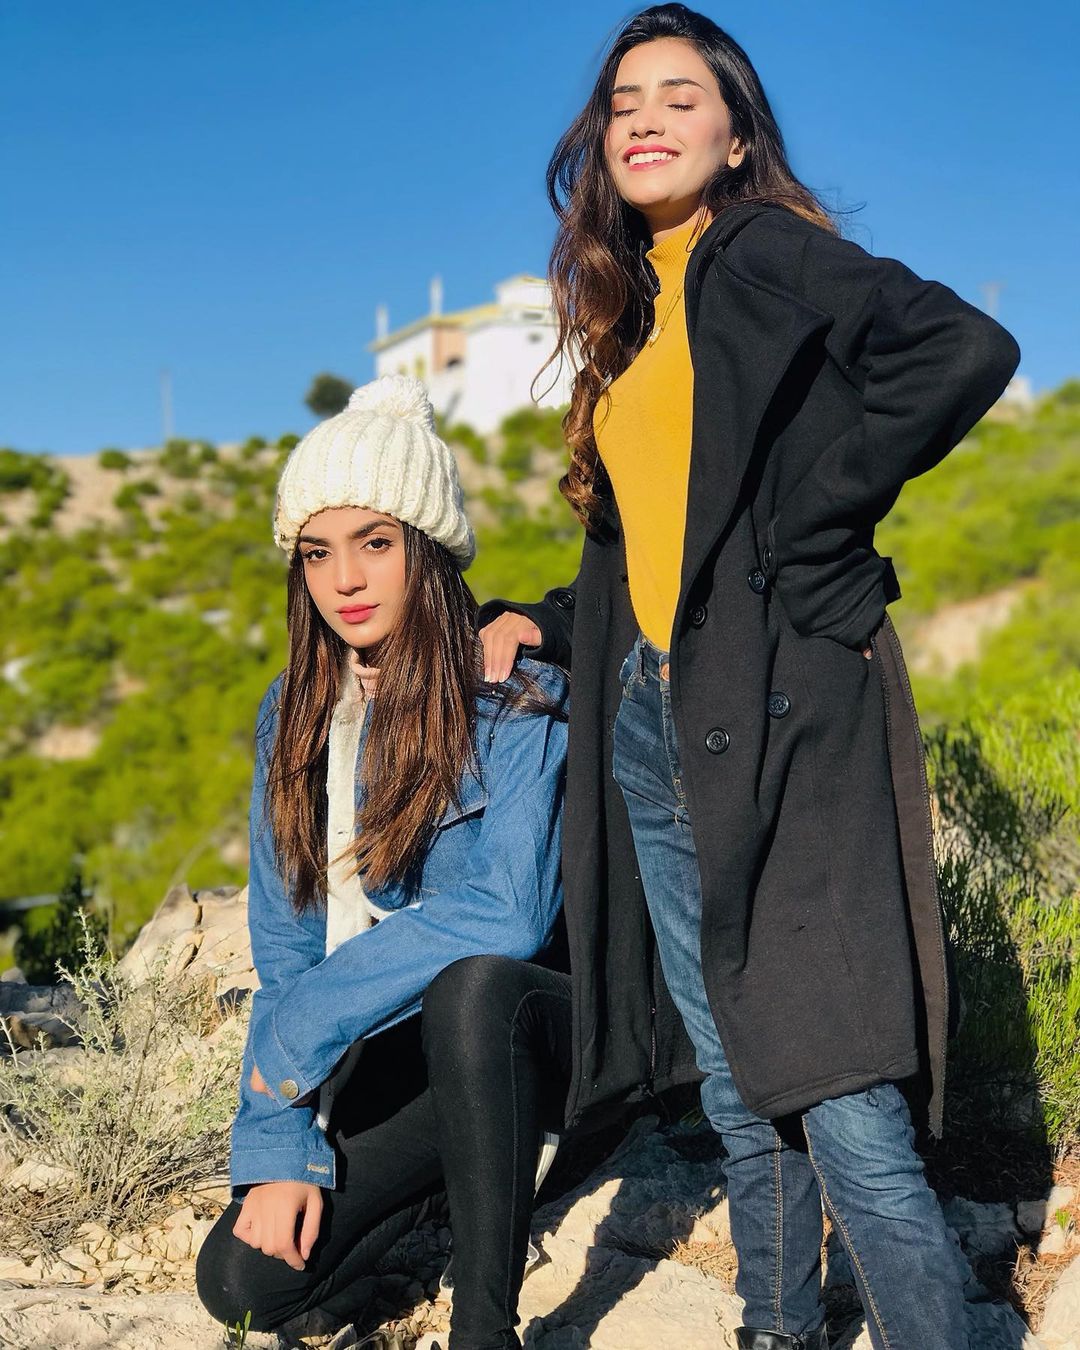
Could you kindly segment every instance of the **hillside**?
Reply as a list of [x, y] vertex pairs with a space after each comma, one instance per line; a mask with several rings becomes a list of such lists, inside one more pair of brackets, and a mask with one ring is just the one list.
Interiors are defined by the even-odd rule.
[[[0, 898], [57, 891], [75, 858], [81, 859], [119, 940], [134, 930], [173, 883], [211, 886], [244, 882], [253, 718], [259, 698], [284, 661], [284, 556], [273, 546], [269, 527], [274, 484], [294, 436], [270, 445], [258, 438], [229, 447], [174, 441], [162, 448], [81, 458], [25, 456], [0, 450], [0, 565], [6, 610], [0, 652]], [[896, 608], [927, 719], [959, 720], [981, 704], [1031, 711], [1046, 703], [1046, 688], [1079, 666], [1080, 382], [1071, 382], [1016, 423], [983, 422], [935, 472], [909, 485], [879, 537], [880, 547], [895, 557], [906, 599]], [[480, 601], [496, 593], [527, 599], [575, 573], [581, 534], [554, 487], [563, 462], [558, 415], [526, 410], [509, 419], [489, 444], [466, 428], [450, 428], [478, 532], [479, 557], [468, 578]]]

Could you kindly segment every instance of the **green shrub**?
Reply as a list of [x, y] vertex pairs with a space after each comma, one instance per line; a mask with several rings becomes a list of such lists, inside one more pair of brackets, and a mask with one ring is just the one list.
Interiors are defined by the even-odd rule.
[[998, 707], [990, 714], [976, 711], [967, 723], [933, 732], [928, 741], [939, 814], [939, 868], [943, 902], [955, 949], [965, 1015], [952, 1055], [947, 1101], [951, 1122], [974, 1140], [987, 1131], [1031, 1133], [1059, 1154], [1074, 1145], [1080, 1132], [1080, 852], [1076, 814], [1080, 759], [1074, 728], [1080, 715], [1080, 675], [1058, 687], [1056, 701], [1038, 718], [1021, 707]]
[[525, 440], [536, 446], [550, 450], [562, 450], [565, 445], [562, 424], [565, 409], [544, 409], [528, 405], [507, 415], [499, 425], [499, 435], [507, 439]]
[[160, 461], [162, 469], [173, 477], [182, 478], [193, 478], [199, 475], [199, 460], [193, 452], [193, 446], [187, 441], [176, 437], [167, 441], [161, 452]]
[[[15, 962], [22, 970], [31, 984], [49, 984], [58, 980], [58, 966], [70, 967], [77, 962], [89, 942], [95, 955], [100, 954], [106, 944], [107, 924], [106, 919], [91, 909], [92, 892], [85, 888], [81, 869], [75, 866], [69, 874], [55, 904], [42, 911], [31, 911], [15, 943], [14, 954]], [[37, 913], [44, 916], [35, 922]]]
[[907, 610], [927, 613], [946, 602], [970, 598], [1040, 574], [1054, 555], [1077, 553], [1080, 515], [1080, 410], [1070, 400], [1065, 386], [1033, 415], [1015, 423], [983, 422], [933, 471], [908, 483], [876, 538], [880, 551], [894, 556]]
[[533, 470], [533, 445], [525, 439], [513, 438], [505, 441], [497, 457], [497, 464], [504, 471], [507, 481], [513, 483], [527, 478]]
[[51, 478], [51, 470], [49, 464], [43, 457], [22, 452], [9, 448], [0, 448], [0, 492], [20, 491], [29, 488], [38, 488], [46, 486]]
[[353, 390], [353, 385], [344, 378], [325, 372], [314, 376], [303, 401], [316, 417], [323, 418], [335, 415], [345, 409]]
[[462, 446], [467, 452], [472, 460], [479, 464], [486, 464], [488, 460], [488, 443], [473, 427], [466, 423], [457, 423], [447, 427], [440, 433], [448, 443]]
[[267, 442], [262, 436], [251, 436], [240, 447], [240, 457], [244, 460], [249, 460], [256, 457], [261, 450], [267, 447]]
[[291, 451], [302, 437], [294, 433], [285, 433], [279, 437], [276, 443], [276, 447], [280, 450], [287, 451]]
[[131, 466], [132, 460], [125, 452], [117, 448], [108, 447], [102, 450], [98, 456], [98, 463], [100, 467], [110, 470], [125, 470]]
[[122, 485], [114, 495], [113, 502], [116, 507], [123, 511], [141, 510], [141, 502], [143, 498], [160, 495], [160, 489], [156, 483], [151, 480], [132, 480]]

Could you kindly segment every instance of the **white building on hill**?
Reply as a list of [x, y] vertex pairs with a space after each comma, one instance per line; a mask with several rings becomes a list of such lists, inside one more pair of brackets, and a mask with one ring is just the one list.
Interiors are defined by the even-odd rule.
[[[465, 422], [481, 433], [491, 433], [508, 413], [533, 404], [532, 383], [555, 345], [556, 325], [547, 281], [524, 273], [495, 285], [495, 302], [443, 314], [441, 279], [431, 281], [429, 314], [389, 333], [387, 307], [380, 305], [376, 313], [376, 337], [367, 349], [375, 354], [375, 377], [397, 373], [414, 374], [427, 384], [434, 408], [452, 423]], [[537, 405], [544, 408], [561, 407], [570, 401], [572, 372], [567, 362], [555, 362], [536, 380]]]

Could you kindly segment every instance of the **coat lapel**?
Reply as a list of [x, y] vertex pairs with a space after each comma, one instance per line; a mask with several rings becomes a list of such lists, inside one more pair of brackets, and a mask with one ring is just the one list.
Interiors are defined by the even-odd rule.
[[[832, 323], [832, 316], [789, 292], [773, 289], [739, 272], [724, 250], [736, 233], [756, 215], [771, 207], [750, 204], [728, 208], [706, 230], [688, 261], [686, 288], [686, 318], [694, 375], [693, 430], [679, 612], [702, 565], [730, 523], [766, 411], [785, 374], [806, 341]], [[679, 630], [680, 613], [676, 615], [675, 633]]]

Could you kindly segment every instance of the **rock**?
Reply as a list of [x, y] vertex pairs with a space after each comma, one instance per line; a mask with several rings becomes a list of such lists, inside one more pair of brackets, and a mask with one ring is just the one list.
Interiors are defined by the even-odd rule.
[[91, 1254], [97, 1256], [110, 1252], [113, 1244], [112, 1236], [101, 1224], [90, 1222], [80, 1226], [77, 1233], [85, 1248]]
[[208, 1182], [198, 1184], [193, 1188], [192, 1193], [197, 1199], [205, 1205], [219, 1206], [224, 1209], [231, 1201], [231, 1188], [228, 1182], [215, 1179]]
[[191, 1226], [191, 1248], [190, 1253], [192, 1260], [197, 1256], [203, 1243], [215, 1224], [215, 1219], [196, 1219]]
[[69, 984], [35, 986], [22, 983], [1, 982], [0, 987], [0, 1018], [12, 1013], [45, 1013], [75, 1021], [81, 1013], [82, 1007]]
[[68, 1187], [72, 1184], [73, 1174], [70, 1169], [31, 1159], [20, 1164], [5, 1179], [5, 1185], [11, 1189], [22, 1189], [38, 1194], [43, 1194], [51, 1190]]
[[1068, 1249], [1070, 1233], [1067, 1226], [1064, 1227], [1053, 1221], [1050, 1226], [1042, 1233], [1037, 1249], [1038, 1257], [1061, 1255]]
[[18, 966], [13, 966], [0, 973], [0, 982], [25, 985], [27, 982], [24, 974]]
[[1017, 1224], [1024, 1233], [1033, 1234], [1038, 1233], [1054, 1224], [1058, 1212], [1069, 1207], [1075, 1199], [1076, 1187], [1062, 1185], [1055, 1185], [1046, 1199], [1033, 1201], [1022, 1201], [1017, 1206]]
[[[0, 1344], [42, 1350], [48, 1347], [106, 1347], [110, 1350], [221, 1350], [226, 1343], [221, 1328], [202, 1307], [194, 1293], [119, 1294], [80, 1289], [35, 1289], [31, 1295], [8, 1290], [0, 1294]], [[245, 1350], [276, 1350], [280, 1343], [276, 1334], [248, 1332]]]
[[1048, 1350], [1080, 1350], [1080, 1256], [1076, 1256], [1058, 1279], [1046, 1302], [1042, 1321], [1039, 1330], [1040, 1337]]
[[120, 971], [137, 983], [145, 981], [156, 960], [166, 961], [170, 972], [195, 979], [205, 977], [213, 979], [217, 996], [231, 995], [234, 999], [259, 985], [251, 957], [247, 918], [247, 889], [225, 888], [198, 891], [194, 896], [186, 886], [173, 887], [120, 963]]
[[97, 1262], [85, 1249], [69, 1245], [58, 1253], [60, 1261], [79, 1272], [97, 1274]]
[[166, 1231], [179, 1227], [186, 1227], [189, 1231], [195, 1222], [195, 1213], [192, 1205], [187, 1205], [171, 1213], [162, 1225]]
[[1007, 1251], [1020, 1237], [1015, 1221], [1012, 1206], [1003, 1203], [983, 1204], [958, 1198], [949, 1201], [943, 1206], [946, 1223], [956, 1231], [965, 1250], [972, 1254], [994, 1255]]
[[27, 1263], [20, 1258], [0, 1259], [0, 1281], [9, 1281], [26, 1283], [35, 1282], [41, 1279], [43, 1274], [43, 1264], [38, 1257], [33, 1262]]
[[119, 971], [136, 983], [144, 982], [158, 960], [168, 960], [170, 973], [177, 974], [188, 964], [198, 945], [192, 943], [192, 934], [198, 932], [201, 910], [185, 883], [171, 888], [148, 923], [144, 925], [131, 947], [119, 963]]
[[166, 1236], [165, 1257], [167, 1261], [179, 1263], [187, 1262], [191, 1256], [192, 1233], [190, 1228], [176, 1228], [169, 1231]]
[[78, 1027], [49, 1012], [12, 1013], [6, 1015], [3, 1020], [12, 1044], [18, 1049], [29, 1050], [45, 1050], [77, 1046], [81, 1043]]

